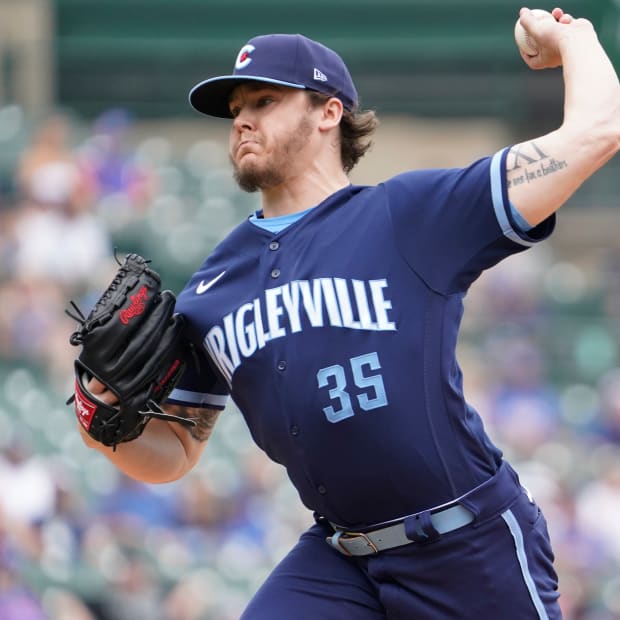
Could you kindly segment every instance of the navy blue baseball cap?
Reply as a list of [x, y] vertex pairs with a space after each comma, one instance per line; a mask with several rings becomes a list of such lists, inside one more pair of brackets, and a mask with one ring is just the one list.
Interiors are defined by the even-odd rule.
[[324, 45], [299, 34], [272, 34], [253, 37], [240, 50], [236, 59], [233, 74], [211, 78], [201, 82], [192, 88], [189, 94], [189, 101], [196, 110], [207, 115], [224, 118], [231, 118], [229, 107], [229, 98], [233, 89], [241, 83], [249, 81], [265, 82], [295, 88], [315, 91], [339, 98], [342, 102], [344, 107], [352, 111], [358, 107], [358, 95], [349, 72], [342, 58], [335, 52]]

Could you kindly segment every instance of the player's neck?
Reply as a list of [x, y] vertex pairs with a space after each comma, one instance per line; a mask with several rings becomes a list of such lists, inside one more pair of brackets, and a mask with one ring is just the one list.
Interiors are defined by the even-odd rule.
[[350, 181], [343, 171], [334, 175], [324, 175], [308, 173], [289, 179], [284, 183], [273, 188], [262, 190], [262, 207], [264, 218], [273, 217], [297, 213], [317, 205], [336, 192], [349, 185]]

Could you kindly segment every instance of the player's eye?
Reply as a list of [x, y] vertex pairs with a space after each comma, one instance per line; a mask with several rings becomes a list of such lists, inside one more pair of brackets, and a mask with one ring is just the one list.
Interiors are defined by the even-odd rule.
[[274, 101], [274, 98], [270, 96], [263, 96], [258, 99], [256, 106], [260, 108], [260, 107], [264, 107], [268, 105]]

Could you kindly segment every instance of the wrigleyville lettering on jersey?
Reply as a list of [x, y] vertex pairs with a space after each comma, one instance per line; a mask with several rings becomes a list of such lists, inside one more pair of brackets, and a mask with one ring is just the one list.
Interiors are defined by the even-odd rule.
[[[221, 322], [210, 329], [205, 338], [205, 345], [211, 356], [230, 385], [233, 373], [244, 358], [248, 358], [272, 340], [313, 328], [326, 326], [357, 330], [382, 331], [396, 331], [396, 323], [389, 319], [393, 304], [385, 295], [388, 284], [386, 279], [364, 280], [337, 278], [317, 278], [310, 280], [297, 280], [264, 291], [263, 295], [245, 303], [222, 318]], [[381, 368], [377, 354], [373, 352], [317, 370], [317, 387], [329, 389], [330, 398], [336, 402], [325, 410], [325, 415], [330, 422], [337, 422], [354, 414], [347, 384], [351, 382], [354, 389], [363, 390], [356, 398], [362, 409], [367, 410], [387, 405], [387, 400], [381, 376], [369, 373]]]

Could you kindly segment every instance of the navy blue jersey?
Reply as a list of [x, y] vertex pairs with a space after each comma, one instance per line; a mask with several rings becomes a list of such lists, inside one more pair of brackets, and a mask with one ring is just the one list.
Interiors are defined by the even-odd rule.
[[502, 455], [485, 434], [479, 415], [466, 402], [455, 352], [466, 290], [484, 269], [548, 236], [553, 228], [553, 216], [526, 234], [515, 225], [504, 184], [506, 150], [464, 168], [410, 171], [371, 187], [352, 185], [340, 190], [279, 233], [270, 232], [246, 220], [218, 245], [178, 297], [177, 310], [188, 319], [188, 336], [210, 361], [186, 374], [170, 400], [187, 405], [223, 406], [228, 392], [244, 416], [256, 443], [275, 461], [284, 465], [306, 506], [334, 522], [354, 526], [389, 520], [450, 501], [480, 484], [496, 471]]

